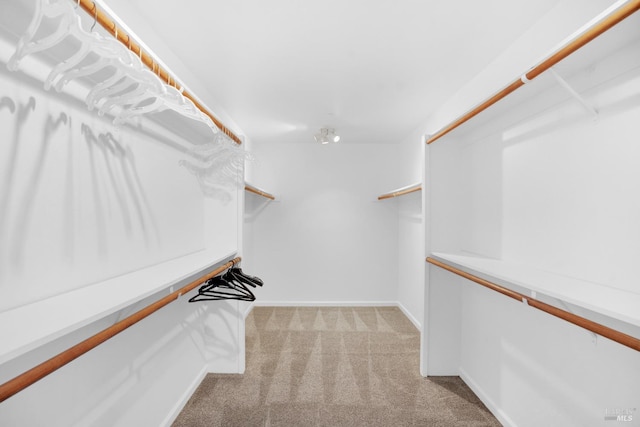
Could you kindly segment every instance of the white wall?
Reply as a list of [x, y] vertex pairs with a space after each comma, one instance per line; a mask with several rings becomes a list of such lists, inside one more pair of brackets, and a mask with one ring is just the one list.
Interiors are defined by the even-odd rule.
[[[637, 243], [640, 237], [636, 221], [640, 208], [631, 194], [638, 193], [640, 154], [635, 143], [640, 133], [637, 121], [639, 114], [638, 47], [640, 32], [637, 19], [619, 29], [635, 42], [617, 54], [616, 50], [624, 47], [615, 33], [593, 51], [575, 56], [590, 66], [575, 68], [569, 60], [556, 68], [600, 114], [595, 122], [586, 111], [547, 75], [496, 106], [498, 113], [483, 113], [467, 125], [429, 146], [427, 154], [427, 190], [431, 206], [428, 242], [431, 251], [471, 254], [536, 267], [560, 276], [586, 280], [636, 295], [640, 292], [630, 270], [640, 254]], [[637, 408], [640, 391], [640, 353], [595, 335], [432, 266], [428, 267], [424, 337], [431, 347], [445, 336], [458, 338], [459, 346], [447, 345], [433, 357], [424, 358], [424, 372], [435, 373], [445, 365], [449, 374], [458, 372], [505, 425], [527, 426], [552, 425], [564, 426], [609, 425], [604, 419], [605, 410]], [[502, 81], [510, 81], [532, 64], [539, 55], [608, 5], [598, 1], [580, 2], [564, 2], [516, 41], [515, 45], [446, 104], [432, 120], [433, 129], [440, 127], [442, 117], [455, 118], [492, 90], [505, 70], [510, 72]], [[459, 323], [437, 322], [443, 306], [459, 311]], [[444, 356], [459, 357], [457, 365], [447, 364]], [[450, 289], [446, 295], [438, 294], [445, 286]], [[525, 61], [529, 51], [537, 56]], [[574, 308], [550, 301], [570, 311]], [[606, 58], [594, 63], [603, 53]]]
[[[228, 201], [205, 199], [195, 178], [178, 164], [191, 142], [151, 122], [143, 122], [140, 128], [114, 127], [109, 119], [88, 111], [78, 94], [87, 88], [71, 85], [70, 91], [59, 94], [42, 90], [42, 77], [48, 73], [48, 65], [27, 59], [21, 71], [10, 74], [2, 64], [0, 76], [0, 156], [0, 318], [16, 318], [15, 313], [32, 313], [16, 322], [0, 324], [0, 384], [155, 301], [215, 267], [216, 261], [227, 259], [240, 251], [242, 192], [230, 187]], [[9, 426], [160, 425], [170, 422], [206, 371], [241, 373], [244, 369], [244, 304], [237, 302], [187, 303], [188, 295], [164, 308], [37, 383], [0, 404], [0, 424]], [[0, 32], [0, 61], [4, 65], [16, 44], [16, 34]], [[118, 282], [122, 290], [99, 299], [91, 297], [93, 291]], [[29, 8], [21, 4], [16, 22], [27, 25]], [[7, 346], [28, 336], [35, 338], [14, 349]], [[64, 330], [51, 331], [49, 326], [77, 318], [64, 326]], [[168, 265], [177, 266], [158, 277], [152, 273]], [[104, 306], [105, 300], [114, 301], [112, 307]], [[127, 281], [129, 276], [147, 279]], [[194, 136], [202, 132], [195, 126]]]
[[420, 191], [399, 197], [393, 201], [397, 204], [398, 214], [398, 301], [402, 306], [408, 316], [419, 329], [421, 326], [423, 315], [424, 269], [425, 258], [424, 254], [422, 200]]
[[[425, 260], [424, 243], [423, 197], [422, 192], [415, 192], [382, 202], [395, 204], [398, 210], [398, 301], [407, 315], [420, 330], [422, 325], [424, 301], [424, 264]], [[421, 126], [404, 139], [398, 146], [398, 155], [394, 159], [398, 166], [399, 172], [393, 179], [394, 185], [386, 190], [398, 188], [411, 184], [422, 183], [424, 170], [423, 166], [425, 129]]]
[[247, 195], [246, 222], [247, 230], [247, 268], [264, 279], [265, 285], [258, 298], [261, 303], [287, 303], [298, 302], [321, 303], [371, 303], [378, 302], [395, 303], [397, 296], [397, 239], [398, 227], [396, 207], [377, 201], [377, 196], [387, 190], [386, 186], [395, 172], [394, 161], [396, 147], [389, 145], [342, 143], [324, 146], [308, 142], [297, 144], [269, 144], [263, 147], [256, 143], [252, 151], [257, 159], [250, 167], [252, 183], [276, 195], [277, 201], [266, 204], [258, 197]]

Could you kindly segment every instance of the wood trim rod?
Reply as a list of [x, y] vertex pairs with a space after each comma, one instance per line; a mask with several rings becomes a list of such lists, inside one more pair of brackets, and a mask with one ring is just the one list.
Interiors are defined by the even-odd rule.
[[394, 192], [388, 193], [378, 196], [378, 200], [383, 200], [400, 196], [419, 191], [423, 190], [421, 184], [417, 184], [417, 185], [401, 190]]
[[275, 200], [275, 196], [273, 196], [273, 195], [263, 191], [249, 184], [245, 184], [245, 190], [249, 192], [253, 193], [271, 200]]
[[486, 280], [439, 261], [431, 257], [427, 257], [427, 262], [502, 294], [506, 296], [522, 302], [561, 319], [635, 350], [640, 352], [640, 339], [631, 336], [572, 313], [558, 308]]
[[[135, 54], [139, 56], [143, 64], [157, 74], [160, 79], [179, 90], [184, 90], [169, 73], [156, 62], [153, 57], [142, 50], [141, 46], [136, 43], [121, 29], [117, 25], [107, 14], [98, 9], [97, 5], [91, 0], [78, 0], [80, 7], [84, 10], [109, 33]], [[192, 101], [196, 107], [209, 117], [222, 132], [238, 144], [243, 143], [238, 136], [237, 136], [219, 120], [202, 104], [193, 95], [185, 90], [181, 93], [185, 97]]]
[[430, 144], [447, 134], [497, 102], [510, 94], [528, 82], [534, 79], [547, 70], [565, 58], [625, 19], [640, 9], [640, 0], [632, 0], [618, 8], [583, 32], [577, 37], [560, 48], [536, 65], [532, 67], [520, 78], [512, 82], [482, 103], [449, 124], [427, 139], [426, 143]]
[[211, 272], [193, 281], [188, 284], [109, 327], [27, 371], [0, 386], [0, 403], [23, 390], [46, 376], [67, 364], [138, 322], [192, 290], [204, 282], [240, 262], [241, 258], [237, 257], [217, 268]]

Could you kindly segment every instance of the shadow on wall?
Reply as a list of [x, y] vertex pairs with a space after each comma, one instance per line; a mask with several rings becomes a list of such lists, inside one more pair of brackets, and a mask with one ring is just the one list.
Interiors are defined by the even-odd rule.
[[245, 207], [244, 218], [245, 222], [253, 222], [267, 207], [272, 201], [261, 196], [249, 194], [245, 201]]
[[[198, 349], [202, 347], [202, 358], [211, 366], [215, 366], [222, 363], [235, 360], [240, 352], [239, 342], [233, 334], [237, 331], [237, 325], [233, 325], [229, 322], [236, 322], [240, 319], [244, 319], [243, 315], [238, 308], [239, 303], [227, 301], [220, 301], [220, 303], [209, 303], [198, 308], [198, 316], [202, 316], [204, 321], [190, 323], [191, 336]], [[201, 340], [201, 345], [196, 341], [195, 337]]]
[[63, 111], [55, 121], [51, 115], [48, 115], [43, 129], [41, 142], [39, 146], [37, 158], [34, 165], [32, 166], [26, 187], [26, 191], [23, 192], [23, 199], [21, 204], [17, 208], [16, 223], [13, 238], [11, 242], [11, 252], [10, 261], [13, 267], [20, 272], [23, 268], [24, 258], [24, 246], [26, 241], [25, 237], [29, 229], [29, 223], [33, 213], [34, 203], [39, 191], [41, 185], [42, 175], [51, 141], [53, 135], [65, 125], [71, 125], [71, 122]]
[[[91, 167], [91, 177], [95, 208], [97, 215], [99, 235], [98, 242], [99, 252], [105, 254], [107, 249], [106, 238], [106, 221], [104, 215], [104, 206], [108, 201], [102, 200], [100, 178], [97, 173], [98, 168], [94, 148], [98, 150], [101, 155], [100, 157], [107, 172], [109, 184], [114, 193], [127, 235], [132, 237], [133, 231], [131, 215], [135, 215], [144, 239], [146, 247], [150, 247], [150, 238], [156, 238], [156, 244], [160, 244], [158, 227], [147, 199], [138, 174], [133, 153], [129, 147], [125, 148], [114, 137], [110, 132], [100, 134], [96, 136], [88, 124], [81, 124], [81, 131], [88, 148]], [[150, 232], [144, 218], [149, 217], [153, 233]], [[120, 178], [124, 178], [124, 182]]]
[[[36, 102], [34, 97], [29, 97], [28, 103], [22, 104], [18, 104], [17, 113], [15, 116], [13, 139], [11, 141], [9, 151], [6, 162], [2, 167], [4, 170], [3, 178], [0, 182], [0, 268], [0, 280], [3, 271], [6, 271], [8, 266], [2, 261], [6, 259], [3, 242], [9, 242], [7, 222], [8, 220], [9, 202], [11, 198], [14, 187], [14, 182], [16, 171], [16, 161], [18, 154], [18, 149], [23, 129], [29, 114], [35, 110]], [[8, 105], [11, 113], [15, 113], [15, 103], [10, 97], [2, 97], [2, 105]]]
[[[153, 212], [144, 190], [133, 151], [109, 132], [96, 134], [88, 124], [82, 123], [79, 128], [68, 112], [53, 109], [48, 100], [30, 96], [24, 101], [3, 95], [0, 99], [0, 131], [3, 142], [0, 146], [0, 285], [10, 282], [20, 284], [21, 277], [27, 277], [27, 267], [43, 263], [58, 264], [54, 273], [58, 280], [62, 280], [64, 271], [74, 275], [74, 265], [87, 262], [87, 256], [103, 259], [110, 247], [110, 240], [114, 233], [149, 250], [161, 246], [159, 229]], [[36, 290], [37, 286], [26, 290], [26, 294], [18, 305], [68, 290], [52, 288]], [[79, 133], [84, 138], [85, 146], [77, 145]], [[10, 302], [0, 309], [16, 306]]]

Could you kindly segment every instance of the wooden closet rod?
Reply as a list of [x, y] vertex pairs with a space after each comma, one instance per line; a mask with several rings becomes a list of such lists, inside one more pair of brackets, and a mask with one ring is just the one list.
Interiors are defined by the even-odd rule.
[[[91, 0], [77, 0], [79, 5], [84, 10], [98, 23], [108, 32], [134, 53], [140, 57], [142, 63], [158, 75], [160, 79], [179, 90], [183, 89], [169, 74], [169, 73], [158, 64], [151, 55], [145, 53], [139, 45], [129, 38], [131, 37], [116, 25], [117, 24], [105, 13], [97, 8], [96, 3]], [[209, 117], [222, 132], [238, 144], [243, 143], [239, 138], [219, 120], [190, 93], [185, 90], [181, 93], [185, 97], [192, 101], [196, 107]]]
[[96, 334], [16, 377], [0, 386], [0, 403], [21, 391], [48, 375], [96, 347], [121, 332], [187, 293], [204, 282], [240, 262], [241, 258], [237, 257], [214, 270], [166, 296]]
[[271, 200], [275, 200], [275, 196], [274, 196], [255, 187], [249, 184], [245, 184], [245, 190], [252, 193], [256, 194], [269, 199]]
[[482, 103], [449, 124], [427, 139], [426, 143], [430, 144], [458, 127], [478, 114], [513, 92], [525, 84], [525, 82], [532, 80], [577, 50], [616, 25], [640, 9], [640, 0], [631, 0], [608, 15], [542, 61], [528, 70], [522, 77], [512, 82]]
[[417, 185], [394, 192], [388, 193], [378, 196], [378, 200], [382, 200], [396, 197], [415, 192], [423, 190], [422, 189], [421, 184], [417, 184]]
[[426, 261], [432, 264], [509, 297], [522, 302], [571, 323], [626, 346], [640, 352], [640, 339], [631, 336], [577, 315], [558, 308], [504, 287], [478, 277], [432, 258], [427, 256]]

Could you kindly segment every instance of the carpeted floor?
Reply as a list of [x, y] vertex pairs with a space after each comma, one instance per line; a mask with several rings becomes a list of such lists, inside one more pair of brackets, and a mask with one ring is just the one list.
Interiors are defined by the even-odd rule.
[[255, 307], [246, 322], [247, 367], [244, 375], [207, 375], [175, 422], [173, 427], [259, 426], [501, 426], [498, 422], [466, 385], [457, 377], [440, 377], [424, 378], [419, 375], [419, 333], [402, 312], [394, 307]]

